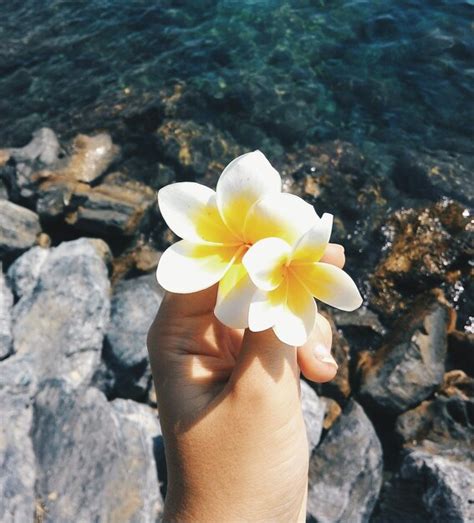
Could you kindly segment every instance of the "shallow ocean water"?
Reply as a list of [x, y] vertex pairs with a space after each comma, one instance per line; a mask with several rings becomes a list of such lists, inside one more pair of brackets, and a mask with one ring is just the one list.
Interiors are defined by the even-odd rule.
[[230, 131], [244, 145], [257, 148], [264, 139], [284, 147], [342, 137], [359, 145], [405, 145], [472, 153], [474, 110], [474, 2], [470, 0], [300, 0], [289, 2], [212, 0], [148, 1], [100, 0], [93, 2], [58, 0], [10, 0], [2, 2], [0, 21], [0, 146], [23, 145], [38, 126], [47, 125], [69, 137], [83, 130], [89, 106], [110, 104], [118, 94], [156, 92], [161, 88], [183, 80], [203, 103], [197, 118], [209, 120]]

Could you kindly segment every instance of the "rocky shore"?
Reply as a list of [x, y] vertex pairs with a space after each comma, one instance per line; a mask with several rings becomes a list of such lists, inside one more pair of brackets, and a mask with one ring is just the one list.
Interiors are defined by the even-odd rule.
[[[166, 490], [166, 471], [161, 432], [145, 343], [147, 330], [164, 294], [153, 277], [159, 255], [174, 239], [158, 213], [155, 191], [175, 180], [195, 180], [212, 186], [226, 162], [248, 149], [226, 129], [189, 117], [190, 93], [181, 85], [155, 98], [115, 107], [113, 121], [107, 111], [102, 116], [108, 131], [97, 129], [64, 141], [48, 128], [36, 129], [29, 144], [4, 144], [0, 152], [0, 423], [0, 522], [82, 521], [153, 522], [159, 519]], [[474, 344], [472, 320], [472, 184], [468, 183], [472, 165], [467, 155], [450, 156], [442, 151], [402, 151], [384, 170], [352, 144], [337, 140], [282, 150], [267, 139], [261, 148], [283, 175], [285, 190], [301, 195], [321, 213], [332, 212], [335, 217], [335, 238], [346, 246], [347, 270], [355, 277], [364, 295], [364, 307], [353, 314], [324, 309], [334, 328], [334, 352], [340, 368], [335, 381], [322, 385], [302, 383], [302, 400], [311, 452], [307, 522], [325, 523], [468, 522], [474, 520]]]

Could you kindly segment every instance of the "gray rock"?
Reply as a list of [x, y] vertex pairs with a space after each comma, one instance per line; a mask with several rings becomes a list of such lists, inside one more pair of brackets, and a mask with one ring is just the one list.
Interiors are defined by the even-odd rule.
[[19, 299], [31, 293], [33, 290], [40, 276], [42, 266], [50, 253], [50, 250], [39, 246], [37, 246], [30, 249], [14, 261], [9, 268], [7, 272], [7, 276], [15, 296]]
[[383, 459], [381, 445], [371, 423], [360, 405], [351, 399], [321, 444], [311, 456], [309, 469], [308, 520], [320, 523], [350, 523], [368, 522], [378, 496], [382, 482]]
[[33, 434], [34, 447], [38, 462], [37, 492], [44, 504], [49, 521], [74, 522], [154, 523], [161, 512], [163, 503], [160, 492], [154, 452], [157, 442], [162, 436], [156, 413], [150, 407], [125, 400], [119, 400], [109, 403], [101, 392], [94, 388], [87, 388], [79, 394], [64, 381], [50, 380], [44, 383], [36, 398], [34, 411], [35, 427]]
[[5, 277], [1, 269], [1, 263], [0, 265], [0, 361], [8, 356], [9, 356], [12, 351], [12, 346], [11, 315], [11, 311], [13, 303], [13, 295], [8, 285]]
[[13, 257], [30, 248], [36, 241], [37, 236], [41, 231], [38, 215], [30, 210], [15, 204], [7, 200], [0, 199], [0, 259], [8, 257]]
[[306, 427], [310, 456], [314, 448], [319, 444], [323, 427], [323, 423], [326, 410], [326, 405], [324, 401], [320, 399], [317, 394], [308, 383], [300, 379], [302, 410]]
[[35, 459], [30, 434], [32, 423], [31, 397], [36, 385], [33, 371], [28, 361], [24, 357], [12, 356], [0, 363], [0, 471], [0, 522], [5, 523], [19, 523], [33, 521], [35, 506], [35, 495], [34, 488], [36, 477]]
[[450, 317], [448, 306], [435, 300], [420, 302], [394, 327], [391, 337], [386, 342], [373, 356], [369, 354], [362, 358], [360, 395], [368, 402], [397, 414], [403, 412], [416, 405], [431, 395], [434, 390], [442, 383], [445, 369], [445, 359], [447, 347], [447, 329]]
[[100, 361], [103, 338], [109, 317], [110, 302], [109, 294], [110, 288], [104, 256], [109, 252], [107, 245], [101, 240], [82, 239], [66, 242], [51, 250], [41, 267], [38, 280], [31, 293], [24, 295], [13, 308], [13, 324], [14, 350], [19, 354], [29, 355], [34, 363], [34, 368], [39, 381], [52, 377], [62, 377], [75, 386], [89, 382]]
[[430, 445], [426, 445], [417, 449], [409, 450], [402, 464], [400, 473], [401, 481], [409, 484], [413, 490], [419, 492], [425, 509], [433, 523], [469, 523], [474, 521], [474, 453], [453, 449], [441, 449]]
[[151, 373], [146, 345], [147, 333], [159, 307], [163, 296], [159, 288], [149, 276], [143, 276], [137, 278], [121, 281], [114, 290], [111, 305], [111, 316], [106, 335], [106, 345], [105, 356], [107, 365], [115, 373], [115, 394], [121, 397], [126, 397], [138, 399], [144, 397], [151, 383]]

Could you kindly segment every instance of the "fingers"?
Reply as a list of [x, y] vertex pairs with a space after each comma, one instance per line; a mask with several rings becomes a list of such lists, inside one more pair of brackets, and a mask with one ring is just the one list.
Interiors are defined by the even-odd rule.
[[334, 265], [340, 268], [343, 268], [345, 261], [344, 247], [342, 245], [331, 243], [329, 243], [323, 256], [320, 261]]
[[204, 314], [211, 312], [214, 308], [216, 302], [217, 290], [217, 283], [216, 285], [198, 292], [187, 294], [179, 294], [166, 292], [162, 305], [160, 309], [160, 314], [169, 314], [175, 317], [186, 317]]
[[315, 328], [307, 342], [302, 346], [297, 349], [297, 361], [300, 368], [305, 377], [312, 381], [323, 383], [332, 380], [337, 372], [337, 364], [331, 354], [332, 332], [329, 322], [321, 315], [317, 312]]

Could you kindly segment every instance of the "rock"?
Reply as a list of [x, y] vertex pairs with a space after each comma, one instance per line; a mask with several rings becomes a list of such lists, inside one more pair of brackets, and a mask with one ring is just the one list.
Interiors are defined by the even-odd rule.
[[20, 199], [29, 199], [33, 197], [35, 192], [37, 183], [36, 176], [36, 171], [55, 165], [58, 160], [60, 152], [60, 145], [54, 131], [48, 128], [41, 128], [33, 133], [33, 138], [31, 142], [22, 148], [13, 148], [5, 150], [8, 155], [7, 161], [13, 165], [6, 165], [0, 174], [5, 178], [10, 189], [12, 199], [16, 201]]
[[9, 201], [0, 199], [0, 259], [11, 258], [30, 248], [36, 241], [37, 237], [41, 230], [38, 215], [30, 210], [15, 204]]
[[20, 357], [12, 356], [4, 361], [0, 361], [0, 465], [2, 472], [0, 476], [0, 521], [7, 523], [17, 523], [25, 521], [33, 521], [35, 506], [35, 494], [36, 466], [30, 434], [32, 426], [32, 410], [30, 406], [31, 397], [36, 385], [32, 369], [28, 361]]
[[425, 401], [415, 408], [399, 416], [396, 423], [396, 432], [403, 442], [414, 445], [426, 439], [449, 448], [457, 447], [461, 449], [473, 446], [474, 436], [474, 419], [472, 415], [474, 411], [474, 398], [463, 398], [456, 395], [451, 397], [439, 396], [430, 401]]
[[454, 396], [458, 396], [463, 399], [474, 398], [474, 378], [467, 375], [461, 370], [453, 370], [446, 373], [440, 391], [440, 393], [448, 397]]
[[381, 348], [375, 353], [361, 353], [358, 365], [360, 372], [360, 396], [372, 406], [397, 414], [405, 411], [429, 397], [442, 382], [444, 373], [447, 344], [447, 332], [450, 321], [450, 310], [447, 305], [434, 298], [422, 297], [410, 312], [397, 323]]
[[208, 185], [214, 186], [218, 177], [224, 168], [230, 161], [244, 152], [228, 133], [218, 130], [210, 124], [198, 124], [194, 121], [174, 119], [165, 121], [156, 132], [158, 145], [165, 158], [174, 164], [178, 170], [178, 179], [184, 179], [205, 178], [201, 180]]
[[0, 266], [0, 361], [11, 355], [13, 343], [11, 325], [11, 311], [13, 303], [13, 295], [8, 285], [5, 277], [1, 269], [1, 263]]
[[468, 260], [472, 258], [474, 250], [472, 244], [472, 221], [466, 208], [454, 201], [444, 200], [431, 206], [420, 209], [401, 210], [394, 213], [383, 227], [387, 241], [388, 253], [378, 265], [371, 278], [372, 293], [369, 298], [372, 306], [389, 318], [410, 307], [414, 297], [427, 290], [441, 285], [452, 302], [459, 300], [460, 291], [466, 286], [463, 282], [469, 280], [471, 270]]
[[147, 214], [155, 203], [156, 198], [155, 193], [151, 188], [137, 181], [131, 180], [121, 173], [117, 172], [107, 176], [103, 183], [93, 188], [76, 186], [69, 203], [71, 209], [66, 216], [66, 222], [79, 230], [99, 236], [131, 236], [139, 229]]
[[405, 151], [397, 156], [397, 160], [393, 172], [393, 178], [400, 189], [418, 198], [427, 198], [435, 200], [447, 196], [469, 205], [474, 205], [474, 190], [472, 182], [472, 172], [474, 168], [474, 163], [472, 156], [451, 151], [440, 151], [425, 153], [418, 151]]
[[408, 451], [402, 463], [400, 474], [401, 481], [410, 486], [411, 490], [417, 493], [430, 517], [429, 521], [436, 523], [468, 523], [474, 521], [474, 453], [449, 449], [441, 449], [434, 445], [426, 445], [420, 448]]
[[106, 335], [106, 345], [104, 355], [107, 365], [114, 373], [116, 377], [115, 388], [115, 395], [128, 398], [141, 399], [146, 395], [151, 383], [151, 373], [146, 345], [146, 341], [148, 330], [155, 316], [163, 297], [152, 274], [151, 278], [146, 276], [120, 281], [114, 290], [111, 305], [111, 316]]
[[308, 383], [303, 380], [300, 380], [301, 390], [301, 398], [303, 415], [305, 422], [310, 454], [319, 443], [323, 427], [323, 423], [325, 416], [326, 407], [325, 403], [317, 394]]
[[12, 289], [17, 299], [19, 299], [26, 295], [31, 294], [40, 276], [42, 266], [46, 260], [50, 253], [49, 249], [37, 246], [30, 249], [14, 261], [10, 266], [7, 272], [7, 276]]
[[364, 307], [362, 307], [353, 312], [333, 311], [333, 318], [338, 330], [342, 333], [347, 340], [352, 354], [361, 351], [359, 350], [375, 349], [379, 347], [383, 337], [386, 333], [386, 329], [382, 324], [377, 314]]
[[108, 403], [104, 395], [96, 388], [87, 388], [79, 394], [64, 381], [49, 380], [43, 383], [35, 401], [33, 441], [38, 464], [37, 492], [44, 505], [49, 521], [101, 521], [154, 523], [161, 513], [163, 502], [161, 497], [154, 452], [161, 439], [161, 431], [155, 412], [149, 407], [130, 401], [118, 400]]
[[323, 523], [368, 522], [377, 499], [382, 482], [382, 472], [383, 466], [381, 445], [371, 423], [360, 405], [351, 399], [318, 448], [311, 456], [309, 469], [308, 514], [308, 521]]
[[474, 377], [474, 332], [466, 332], [454, 331], [449, 334], [448, 339], [448, 352], [456, 369], [462, 369], [470, 375]]
[[13, 309], [13, 323], [14, 349], [16, 353], [31, 356], [38, 380], [60, 376], [76, 386], [89, 382], [100, 360], [103, 338], [108, 321], [110, 304], [109, 297], [110, 288], [104, 255], [109, 249], [103, 241], [83, 238], [75, 241], [65, 242], [51, 250], [41, 267], [37, 282], [30, 293], [23, 295]]
[[120, 153], [120, 148], [113, 144], [112, 140], [109, 134], [105, 133], [101, 133], [93, 136], [89, 136], [81, 134], [77, 135], [73, 142], [73, 152], [66, 165], [58, 169], [48, 172], [43, 172], [40, 176], [45, 177], [52, 176], [89, 183], [98, 179], [118, 157]]
[[0, 178], [0, 200], [8, 200], [9, 197], [7, 187], [5, 182]]
[[338, 402], [330, 398], [326, 398], [322, 398], [326, 406], [326, 410], [324, 419], [323, 424], [323, 430], [329, 430], [337, 419], [338, 419], [342, 412], [341, 407]]
[[90, 191], [89, 186], [87, 184], [68, 179], [62, 176], [55, 176], [51, 175], [41, 182], [38, 186], [36, 192], [37, 199], [36, 204], [36, 211], [42, 219], [49, 222], [63, 219], [63, 215], [70, 204], [76, 189], [80, 191]]

